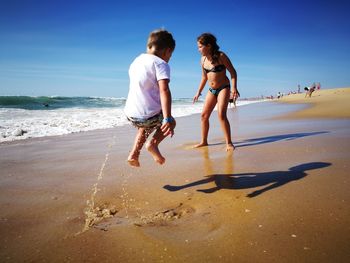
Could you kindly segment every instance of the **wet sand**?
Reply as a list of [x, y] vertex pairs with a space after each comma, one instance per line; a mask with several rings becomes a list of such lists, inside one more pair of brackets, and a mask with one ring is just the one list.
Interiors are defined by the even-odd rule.
[[[0, 228], [2, 236], [0, 243], [0, 256], [3, 262], [231, 262], [347, 262], [350, 255], [350, 237], [349, 180], [348, 175], [350, 140], [350, 127], [349, 112], [338, 95], [347, 96], [349, 89], [340, 89], [327, 96], [328, 102], [320, 101], [325, 91], [316, 91], [311, 99], [294, 98], [293, 104], [279, 103], [300, 95], [289, 96], [279, 101], [259, 103], [228, 110], [232, 131], [232, 137], [237, 149], [232, 153], [226, 153], [221, 131], [216, 115], [212, 116], [208, 147], [191, 149], [199, 140], [199, 114], [177, 119], [177, 128], [173, 139], [166, 139], [160, 148], [167, 160], [164, 166], [157, 165], [146, 151], [141, 152], [141, 168], [130, 168], [126, 160], [136, 130], [126, 127], [0, 144]], [[306, 112], [312, 108], [318, 113], [317, 107], [327, 107], [333, 102], [333, 116], [311, 116]]]

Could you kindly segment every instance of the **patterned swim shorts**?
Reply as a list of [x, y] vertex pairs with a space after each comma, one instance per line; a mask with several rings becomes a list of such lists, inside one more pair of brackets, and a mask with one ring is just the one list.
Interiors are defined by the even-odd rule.
[[162, 113], [160, 113], [156, 115], [146, 119], [141, 118], [127, 117], [127, 118], [132, 124], [134, 126], [138, 128], [140, 128], [151, 129], [160, 127], [162, 123], [163, 117]]

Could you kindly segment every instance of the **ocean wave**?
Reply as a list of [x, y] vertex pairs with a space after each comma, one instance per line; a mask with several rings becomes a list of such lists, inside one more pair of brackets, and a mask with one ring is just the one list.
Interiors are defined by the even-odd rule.
[[0, 108], [11, 108], [31, 110], [50, 110], [66, 108], [103, 108], [120, 107], [124, 105], [126, 100], [125, 98], [101, 97], [74, 97], [52, 96], [40, 96], [36, 97], [28, 96], [0, 96]]
[[36, 137], [53, 136], [92, 130], [110, 128], [125, 125], [127, 121], [122, 109], [102, 109], [95, 108], [93, 109], [63, 109], [48, 111], [42, 110], [30, 111], [32, 110], [14, 109], [0, 109], [0, 142], [31, 138]]
[[[125, 98], [108, 98], [76, 97], [72, 98], [55, 96], [51, 98], [56, 101], [64, 101], [65, 104], [71, 105], [75, 103], [76, 107], [69, 106], [67, 107], [48, 110], [42, 108], [34, 110], [23, 108], [0, 107], [0, 142], [19, 140], [36, 137], [53, 136], [99, 129], [111, 128], [126, 125], [128, 122], [123, 111], [125, 103]], [[192, 99], [186, 98], [174, 99], [172, 105], [172, 114], [175, 118], [200, 113], [203, 107], [203, 100], [193, 104]], [[23, 103], [30, 98], [29, 101], [33, 98], [36, 103], [44, 98], [50, 98], [50, 97], [24, 97]], [[238, 101], [237, 105], [240, 106], [257, 102], [255, 101]], [[17, 98], [17, 102], [23, 100]], [[98, 106], [99, 103], [105, 106]], [[70, 99], [74, 102], [69, 103]]]

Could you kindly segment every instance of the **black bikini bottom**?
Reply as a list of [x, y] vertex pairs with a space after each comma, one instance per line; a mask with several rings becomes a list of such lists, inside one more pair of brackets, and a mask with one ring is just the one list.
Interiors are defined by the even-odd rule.
[[209, 90], [214, 96], [219, 96], [217, 95], [221, 92], [220, 91], [226, 88], [230, 88], [230, 85], [229, 84], [225, 84], [220, 87], [216, 89], [214, 89], [210, 87]]

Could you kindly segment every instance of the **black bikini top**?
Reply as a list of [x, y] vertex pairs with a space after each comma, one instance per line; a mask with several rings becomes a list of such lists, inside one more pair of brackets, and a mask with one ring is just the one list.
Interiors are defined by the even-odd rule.
[[207, 57], [205, 57], [202, 65], [203, 69], [206, 73], [212, 72], [215, 73], [220, 72], [226, 69], [226, 67], [222, 64], [214, 66], [212, 67], [214, 68], [208, 69], [204, 68], [204, 62], [206, 58]]

